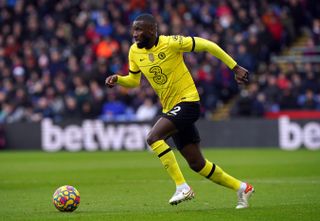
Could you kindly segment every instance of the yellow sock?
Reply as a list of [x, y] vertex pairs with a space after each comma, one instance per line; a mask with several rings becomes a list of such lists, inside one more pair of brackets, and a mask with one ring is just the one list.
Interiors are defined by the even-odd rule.
[[180, 169], [173, 152], [170, 148], [164, 141], [165, 140], [161, 140], [157, 141], [151, 145], [152, 150], [157, 154], [164, 167], [177, 186], [182, 184], [186, 182]]
[[214, 164], [207, 160], [206, 159], [206, 163], [202, 170], [198, 172], [201, 175], [220, 185], [230, 188], [234, 190], [239, 190], [241, 183], [239, 180], [231, 176], [225, 172], [218, 166]]

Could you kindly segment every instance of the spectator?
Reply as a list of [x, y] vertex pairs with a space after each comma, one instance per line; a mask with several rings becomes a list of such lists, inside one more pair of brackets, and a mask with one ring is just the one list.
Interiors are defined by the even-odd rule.
[[294, 95], [292, 90], [290, 89], [292, 88], [288, 88], [284, 89], [280, 96], [279, 101], [280, 110], [297, 110], [298, 108], [297, 97]]
[[77, 104], [76, 98], [74, 96], [70, 95], [69, 95], [65, 97], [64, 104], [63, 119], [79, 119], [80, 117], [80, 113], [81, 113], [79, 108]]
[[[264, 82], [259, 82], [259, 95], [255, 96], [255, 100], [266, 100], [264, 106], [267, 110], [279, 111], [279, 100], [286, 84], [290, 85], [293, 96], [304, 96], [310, 88], [316, 98], [319, 93], [319, 79], [315, 77], [320, 73], [309, 63], [301, 70], [295, 70], [290, 73], [283, 73], [285, 77], [275, 68], [270, 65], [270, 55], [289, 44], [300, 34], [302, 29], [309, 28], [312, 35], [313, 49], [319, 42], [319, 13], [316, 1], [287, 1], [283, 2], [226, 0], [220, 1], [207, 1], [203, 0], [186, 2], [172, 1], [153, 2], [149, 0], [137, 1], [96, 1], [84, 0], [79, 3], [75, 1], [4, 1], [0, 10], [1, 17], [0, 24], [0, 105], [4, 122], [24, 120], [38, 121], [47, 116], [55, 120], [78, 117], [97, 117], [101, 115], [103, 101], [108, 99], [107, 90], [103, 85], [107, 73], [128, 73], [126, 54], [131, 44], [131, 38], [128, 29], [132, 20], [142, 11], [152, 12], [160, 23], [159, 30], [162, 34], [183, 33], [187, 35], [207, 37], [217, 43], [253, 73], [252, 78], [269, 79]], [[192, 67], [203, 103], [202, 116], [210, 116], [220, 104], [229, 102], [238, 91], [232, 75], [222, 64], [204, 54], [188, 54], [186, 58], [187, 65]], [[146, 97], [154, 98], [154, 94], [143, 78], [141, 84], [142, 90], [121, 91], [122, 102], [129, 110], [127, 119], [135, 119], [131, 114], [142, 104]], [[267, 66], [267, 74], [258, 70], [263, 65]], [[269, 75], [273, 75], [275, 83], [270, 84]], [[18, 119], [14, 113], [20, 113]], [[8, 104], [8, 98], [12, 99]], [[166, 25], [170, 22], [172, 26]]]
[[273, 74], [272, 76], [271, 74], [267, 76], [267, 84], [265, 88], [264, 87], [263, 92], [265, 95], [268, 108], [269, 111], [275, 112], [279, 110], [280, 90], [278, 86], [277, 85], [277, 79]]
[[152, 99], [148, 98], [146, 98], [143, 104], [139, 106], [136, 112], [136, 119], [139, 121], [149, 121], [154, 119], [158, 112], [159, 111], [157, 106], [153, 104]]
[[233, 107], [231, 111], [231, 115], [235, 117], [248, 117], [252, 116], [257, 117], [261, 117], [264, 115], [265, 109], [264, 105], [265, 103], [265, 96], [263, 93], [259, 92], [259, 85], [254, 82], [249, 85], [249, 89], [247, 90], [243, 90], [240, 94], [240, 98], [237, 100], [237, 104]]
[[101, 40], [97, 45], [96, 52], [97, 57], [110, 58], [114, 53], [118, 51], [119, 47], [119, 46], [117, 42], [118, 41], [112, 40], [108, 37], [106, 37], [102, 39]]
[[298, 101], [300, 108], [306, 110], [314, 110], [318, 108], [320, 103], [319, 102], [314, 94], [314, 93], [311, 89], [307, 89], [305, 93], [299, 96]]
[[131, 109], [129, 107], [128, 108], [124, 102], [117, 98], [116, 94], [111, 92], [111, 93], [108, 94], [108, 99], [103, 105], [101, 119], [105, 120], [106, 121], [122, 121], [129, 120], [133, 118]]
[[93, 119], [97, 118], [98, 114], [96, 108], [94, 108], [94, 105], [89, 101], [87, 100], [83, 102], [81, 108], [81, 118], [84, 119]]
[[314, 41], [316, 45], [319, 45], [320, 43], [320, 19], [314, 19], [313, 21], [312, 32], [312, 36]]

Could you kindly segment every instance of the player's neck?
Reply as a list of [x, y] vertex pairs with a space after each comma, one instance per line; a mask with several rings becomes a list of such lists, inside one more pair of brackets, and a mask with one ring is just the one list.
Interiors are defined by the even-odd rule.
[[153, 39], [149, 41], [151, 42], [147, 45], [149, 46], [144, 47], [148, 50], [150, 49], [154, 46], [157, 46], [159, 40], [159, 36], [157, 36]]

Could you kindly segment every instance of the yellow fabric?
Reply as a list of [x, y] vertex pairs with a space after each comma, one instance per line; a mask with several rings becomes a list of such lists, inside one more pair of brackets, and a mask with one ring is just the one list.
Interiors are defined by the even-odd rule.
[[[219, 166], [215, 165], [215, 169], [213, 174], [209, 177], [207, 178], [214, 182], [218, 184], [229, 188], [235, 190], [239, 190], [241, 183], [241, 181], [231, 176], [222, 170]], [[206, 160], [206, 164], [205, 165], [201, 171], [199, 171], [199, 174], [205, 177], [207, 177], [210, 173], [213, 167], [213, 163], [209, 162], [211, 161]]]
[[[170, 150], [170, 151], [163, 155], [159, 158], [167, 172], [174, 182], [175, 182], [176, 186], [180, 185], [186, 182], [182, 173], [177, 162], [174, 154], [172, 150]], [[157, 141], [151, 145], [152, 150], [158, 155], [162, 153], [166, 150], [170, 148], [164, 141], [165, 140], [161, 140]]]
[[158, 155], [166, 150], [170, 148], [164, 140], [159, 140], [157, 141], [152, 144], [151, 145], [151, 149]]
[[206, 161], [205, 165], [202, 169], [202, 170], [198, 172], [199, 174], [205, 177], [207, 177], [210, 173], [213, 167], [213, 164], [209, 161], [206, 159]]
[[191, 75], [183, 60], [183, 53], [193, 51], [200, 52], [205, 51], [210, 53], [226, 64], [229, 68], [233, 69], [236, 63], [232, 58], [215, 43], [199, 37], [186, 37], [178, 35], [172, 36], [165, 36], [161, 35], [159, 38], [158, 43], [150, 49], [138, 48], [136, 42], [131, 46], [129, 52], [129, 77], [118, 76], [118, 83], [123, 86], [130, 87], [135, 87], [139, 85], [140, 81], [141, 73], [145, 76], [158, 96], [162, 105], [164, 114], [170, 110], [177, 104], [183, 102], [200, 101], [199, 95]]
[[207, 51], [208, 52], [219, 59], [224, 63], [231, 69], [233, 69], [236, 65], [237, 63], [223, 50], [215, 43], [205, 39], [197, 37], [194, 37], [195, 41], [195, 47], [194, 51], [199, 52]]
[[158, 44], [148, 50], [144, 48], [140, 50], [135, 43], [132, 45], [129, 52], [129, 70], [133, 72], [141, 71], [154, 89], [159, 98], [163, 108], [163, 112], [167, 112], [174, 107], [177, 103], [189, 101], [199, 101], [200, 99], [192, 77], [183, 60], [183, 52], [190, 52], [192, 48], [193, 42], [191, 37], [173, 36], [159, 36]]
[[125, 87], [132, 88], [139, 86], [141, 77], [141, 73], [134, 74], [132, 73], [128, 73], [130, 74], [126, 76], [122, 76], [118, 75], [117, 84], [118, 84]]

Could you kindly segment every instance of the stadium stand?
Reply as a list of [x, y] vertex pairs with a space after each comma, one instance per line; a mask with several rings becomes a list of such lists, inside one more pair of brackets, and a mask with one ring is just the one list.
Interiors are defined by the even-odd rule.
[[[118, 87], [113, 93], [104, 86], [104, 80], [107, 75], [115, 73], [128, 73], [127, 53], [132, 42], [129, 29], [132, 20], [141, 12], [153, 13], [158, 21], [161, 34], [178, 34], [204, 37], [216, 42], [237, 60], [239, 64], [249, 69], [251, 73], [251, 82], [247, 87], [239, 88], [233, 79], [232, 72], [216, 59], [206, 55], [190, 53], [185, 55], [188, 66], [193, 74], [202, 99], [202, 116], [208, 118], [218, 109], [226, 105], [230, 106], [231, 117], [248, 116], [263, 117], [266, 112], [293, 109], [320, 110], [319, 53], [320, 34], [319, 5], [316, 1], [289, 0], [285, 1], [248, 1], [232, 0], [210, 1], [203, 0], [169, 1], [165, 0], [157, 1], [138, 0], [120, 1], [60, 0], [56, 1], [42, 0], [36, 1], [20, 0], [0, 1], [0, 105], [0, 122], [37, 122], [45, 118], [50, 118], [56, 121], [72, 118], [102, 119], [106, 121], [121, 120], [137, 120], [136, 113], [148, 101], [149, 110], [155, 113], [155, 108], [160, 109], [154, 94], [144, 78], [140, 88], [129, 90]], [[292, 45], [302, 37], [306, 38], [305, 44], [298, 47]], [[285, 51], [290, 49], [294, 54], [278, 57]], [[151, 119], [155, 114], [149, 114]]]

